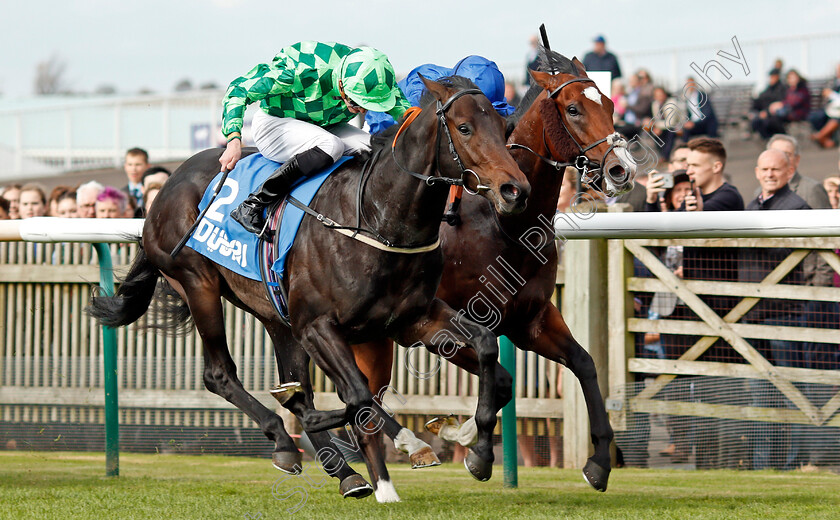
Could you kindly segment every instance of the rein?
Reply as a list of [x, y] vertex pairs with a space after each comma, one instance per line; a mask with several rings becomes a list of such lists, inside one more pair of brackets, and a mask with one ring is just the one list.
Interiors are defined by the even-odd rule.
[[[432, 243], [419, 246], [397, 246], [375, 231], [361, 227], [362, 220], [367, 222], [363, 208], [364, 187], [380, 152], [378, 152], [366, 162], [359, 180], [359, 186], [357, 194], [357, 227], [352, 227], [340, 225], [325, 215], [315, 211], [292, 196], [287, 197], [288, 202], [314, 218], [328, 228], [373, 247], [387, 252], [403, 254], [416, 254], [430, 252], [440, 247], [440, 238], [439, 234]], [[430, 186], [439, 183], [454, 186], [463, 186], [468, 193], [477, 194], [489, 188], [478, 183], [478, 188], [474, 192], [465, 186], [464, 177], [468, 172], [480, 179], [473, 170], [465, 168], [456, 149], [447, 125], [445, 114], [455, 100], [465, 95], [483, 93], [477, 89], [467, 89], [455, 93], [444, 103], [437, 101], [438, 130], [437, 134], [435, 164], [440, 165], [439, 159], [441, 132], [447, 136], [450, 153], [461, 171], [460, 180], [437, 176], [428, 176], [406, 169], [397, 161], [395, 153], [397, 139], [403, 132], [420, 114], [422, 109], [415, 107], [408, 108], [403, 122], [394, 137], [391, 148], [393, 160], [400, 169]], [[372, 236], [360, 235], [366, 233]]]

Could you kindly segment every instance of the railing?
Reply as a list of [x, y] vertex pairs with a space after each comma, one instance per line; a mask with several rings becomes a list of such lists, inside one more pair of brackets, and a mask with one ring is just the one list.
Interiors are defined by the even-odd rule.
[[[102, 424], [104, 396], [103, 340], [98, 324], [84, 313], [92, 288], [100, 279], [87, 243], [0, 243], [0, 420], [4, 424]], [[117, 382], [120, 399], [119, 421], [122, 426], [182, 427], [256, 429], [252, 421], [226, 401], [204, 389], [202, 344], [195, 331], [176, 337], [132, 326], [116, 329]], [[392, 373], [392, 385], [401, 398], [388, 398], [387, 405], [397, 413], [405, 426], [421, 431], [427, 416], [452, 413], [471, 415], [476, 409], [478, 378], [443, 362], [437, 372], [438, 359], [424, 350], [397, 348]], [[254, 317], [228, 303], [223, 304], [228, 343], [243, 386], [265, 405], [275, 410], [279, 406], [267, 392], [278, 380], [273, 346], [267, 333]], [[556, 387], [556, 365], [518, 351], [515, 355], [516, 371], [520, 374], [516, 389], [518, 415], [527, 422], [522, 427], [544, 431], [547, 419], [559, 419], [563, 411], [552, 389]], [[317, 408], [330, 410], [341, 406], [332, 383], [319, 368], [314, 368], [313, 382]], [[136, 252], [136, 244], [110, 245], [117, 274], [124, 274]], [[29, 239], [50, 240], [74, 221], [59, 219], [37, 219], [50, 222], [49, 231], [26, 232]], [[154, 319], [154, 307], [140, 323]], [[537, 426], [528, 426], [527, 419], [542, 419]], [[427, 378], [418, 378], [416, 374], [430, 372]], [[85, 238], [64, 235], [66, 240]]]

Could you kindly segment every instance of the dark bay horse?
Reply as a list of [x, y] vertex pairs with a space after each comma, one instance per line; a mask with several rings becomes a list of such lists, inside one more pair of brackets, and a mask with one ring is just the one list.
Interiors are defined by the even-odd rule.
[[[609, 448], [613, 435], [598, 384], [593, 360], [575, 339], [551, 299], [554, 290], [558, 258], [552, 237], [540, 248], [528, 230], [545, 229], [554, 216], [566, 164], [587, 165], [586, 175], [598, 182], [592, 187], [609, 195], [631, 188], [634, 166], [620, 137], [614, 134], [612, 101], [598, 91], [577, 59], [572, 61], [548, 50], [543, 56], [541, 70], [553, 69], [557, 75], [532, 72], [535, 83], [514, 115], [516, 126], [508, 141], [513, 156], [531, 184], [532, 192], [526, 210], [521, 214], [497, 216], [489, 203], [477, 197], [464, 197], [461, 208], [462, 224], [455, 227], [441, 225], [445, 262], [443, 275], [437, 296], [453, 308], [468, 310], [470, 300], [480, 293], [490, 299], [500, 317], [492, 332], [510, 338], [518, 348], [533, 352], [570, 368], [580, 382], [588, 409], [594, 452], [582, 470], [586, 479], [598, 491], [606, 490], [611, 466]], [[382, 357], [393, 351], [380, 343], [354, 346], [358, 365], [365, 370], [372, 388], [381, 388], [389, 383], [391, 372]], [[360, 436], [372, 480], [389, 482], [378, 439], [371, 436]], [[447, 353], [443, 357], [475, 375], [478, 369], [475, 351], [460, 348], [454, 355]], [[471, 435], [465, 431], [466, 437], [446, 439], [469, 444]], [[511, 276], [498, 264], [503, 260], [517, 275]], [[491, 272], [492, 268], [508, 279], [500, 282]]]
[[[300, 473], [300, 455], [278, 415], [260, 403], [242, 387], [227, 345], [220, 297], [255, 315], [264, 325], [274, 344], [280, 383], [300, 382], [303, 392], [294, 393], [282, 404], [297, 414], [316, 448], [329, 450], [330, 438], [325, 430], [347, 424], [379, 424], [396, 446], [409, 454], [415, 468], [439, 463], [431, 449], [375, 404], [365, 378], [355, 364], [351, 344], [391, 337], [403, 345], [421, 344], [440, 349], [446, 341], [457, 341], [475, 349], [481, 380], [476, 420], [481, 434], [469, 457], [475, 478], [488, 479], [492, 468], [492, 431], [496, 421], [497, 393], [510, 395], [510, 374], [496, 372], [498, 350], [493, 333], [469, 320], [461, 320], [462, 330], [447, 338], [436, 334], [458, 315], [435, 296], [443, 266], [443, 255], [437, 241], [449, 185], [460, 179], [481, 193], [501, 215], [523, 212], [531, 187], [504, 146], [505, 123], [482, 93], [462, 77], [425, 83], [432, 101], [408, 124], [368, 161], [350, 160], [326, 180], [310, 207], [343, 225], [365, 224], [373, 237], [385, 237], [389, 245], [424, 251], [411, 254], [376, 248], [330, 230], [313, 218], [304, 218], [296, 241], [288, 257], [285, 277], [292, 329], [283, 326], [260, 284], [221, 267], [188, 248], [173, 258], [169, 253], [197, 218], [197, 206], [209, 183], [218, 172], [221, 149], [203, 151], [184, 162], [162, 189], [145, 223], [140, 252], [114, 298], [94, 297], [90, 310], [104, 325], [119, 326], [134, 322], [148, 309], [161, 274], [185, 302], [204, 343], [204, 385], [245, 412], [275, 444], [272, 464], [285, 473]], [[314, 410], [308, 368], [310, 356], [333, 381], [346, 409], [322, 412]], [[318, 454], [327, 473], [340, 479], [343, 496], [367, 496], [372, 490], [364, 480], [332, 450]]]

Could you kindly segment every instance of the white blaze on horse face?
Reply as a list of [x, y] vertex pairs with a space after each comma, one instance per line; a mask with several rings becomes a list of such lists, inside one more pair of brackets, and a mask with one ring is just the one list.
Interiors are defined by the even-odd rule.
[[583, 90], [583, 94], [589, 99], [595, 102], [599, 105], [602, 105], [601, 97], [602, 95], [599, 90], [595, 87], [589, 87]]

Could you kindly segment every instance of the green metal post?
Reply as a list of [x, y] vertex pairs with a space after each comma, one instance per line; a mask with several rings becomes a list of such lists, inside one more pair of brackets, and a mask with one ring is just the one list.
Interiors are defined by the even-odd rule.
[[[119, 429], [118, 406], [117, 357], [116, 345], [117, 347], [116, 330], [103, 325], [104, 384], [105, 394], [105, 440], [106, 462], [106, 476], [119, 476]], [[112, 260], [110, 250], [107, 244], [99, 243], [94, 243], [93, 246], [97, 253], [100, 270], [100, 286], [106, 296], [114, 296], [114, 284]]]
[[503, 461], [504, 465], [504, 487], [518, 488], [518, 459], [517, 428], [515, 394], [515, 345], [505, 336], [500, 336], [500, 361], [502, 366], [511, 374], [514, 396], [508, 404], [503, 407], [502, 412]]

